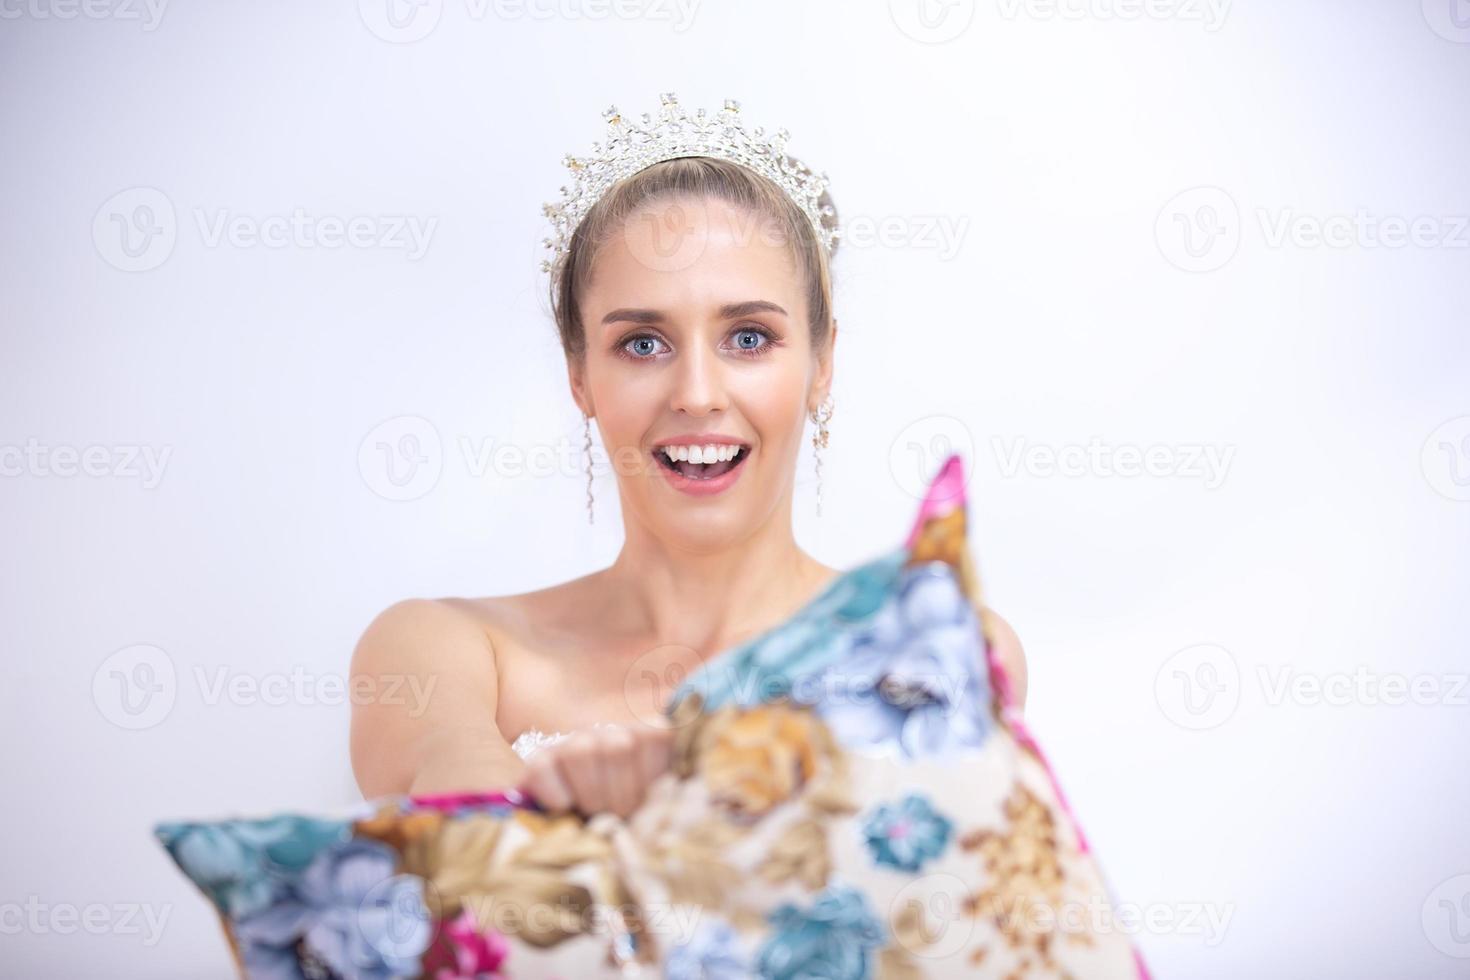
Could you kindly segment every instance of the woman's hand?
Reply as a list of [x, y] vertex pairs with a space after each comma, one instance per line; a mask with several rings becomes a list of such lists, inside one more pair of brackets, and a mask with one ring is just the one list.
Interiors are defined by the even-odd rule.
[[575, 810], [588, 817], [606, 811], [626, 818], [642, 803], [650, 784], [670, 766], [674, 732], [667, 722], [630, 726], [612, 726], [578, 730], [559, 741], [541, 748], [529, 756], [521, 786], [547, 811], [557, 813]]

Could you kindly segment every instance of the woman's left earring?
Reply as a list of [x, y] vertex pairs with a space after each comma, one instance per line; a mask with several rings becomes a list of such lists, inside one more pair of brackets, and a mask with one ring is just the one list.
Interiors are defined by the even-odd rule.
[[590, 417], [584, 412], [584, 453], [586, 476], [587, 508], [589, 525], [595, 523], [593, 506], [594, 502], [592, 485], [593, 481], [592, 470], [592, 460], [590, 426]]
[[822, 493], [822, 464], [821, 451], [827, 447], [829, 439], [828, 423], [832, 417], [834, 408], [832, 398], [829, 394], [821, 406], [811, 411], [810, 418], [818, 426], [818, 430], [813, 436], [812, 442], [814, 450], [814, 465], [817, 483], [816, 490], [816, 506], [817, 516], [821, 517]]

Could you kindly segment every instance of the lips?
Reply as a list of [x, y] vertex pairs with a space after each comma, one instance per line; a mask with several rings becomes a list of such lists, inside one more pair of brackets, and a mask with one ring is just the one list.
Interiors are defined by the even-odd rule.
[[723, 493], [740, 478], [746, 460], [754, 451], [752, 446], [733, 436], [693, 433], [665, 439], [651, 449], [659, 472], [674, 490], [686, 495], [707, 497]]
[[663, 450], [655, 451], [655, 457], [664, 467], [673, 471], [688, 479], [695, 480], [712, 480], [724, 475], [742, 464], [749, 454], [749, 449], [739, 446], [734, 457], [727, 460], [718, 460], [708, 463], [698, 463], [685, 460], [672, 460]]

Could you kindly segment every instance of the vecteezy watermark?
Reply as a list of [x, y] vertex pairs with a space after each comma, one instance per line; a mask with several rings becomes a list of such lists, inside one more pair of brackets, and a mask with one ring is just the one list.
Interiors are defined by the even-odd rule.
[[1214, 33], [1222, 27], [1230, 10], [1232, 0], [996, 0], [1001, 17], [1007, 20], [1027, 19], [1046, 21], [1107, 21], [1128, 22], [1144, 20], [1157, 21], [1171, 21], [1201, 24], [1207, 33]]
[[[684, 33], [692, 24], [701, 0], [463, 0], [464, 17], [476, 23], [491, 19], [502, 22], [559, 20], [566, 21], [640, 21], [670, 24], [674, 33]], [[443, 17], [445, 6], [444, 0], [358, 0], [359, 14], [364, 25], [374, 36], [391, 43], [405, 44], [423, 40], [437, 29]]]
[[1102, 894], [1052, 903], [1037, 900], [1034, 896], [976, 895], [973, 885], [948, 872], [920, 875], [901, 888], [891, 904], [890, 919], [895, 925], [894, 936], [909, 954], [928, 959], [948, 959], [961, 953], [968, 944], [978, 920], [987, 918], [1007, 937], [1031, 938], [1120, 934], [1132, 936], [1142, 934], [1196, 937], [1209, 948], [1222, 942], [1235, 911], [1234, 903], [1179, 901], [1140, 903], [1114, 902]]
[[212, 706], [224, 703], [240, 706], [266, 705], [275, 707], [288, 705], [327, 706], [377, 704], [402, 706], [410, 718], [420, 717], [427, 709], [438, 679], [437, 674], [423, 678], [416, 674], [395, 673], [375, 675], [357, 674], [350, 678], [334, 673], [318, 674], [297, 665], [288, 671], [253, 674], [239, 671], [227, 665], [218, 665], [210, 669], [195, 665], [192, 674], [203, 703]]
[[1200, 480], [1206, 489], [1217, 489], [1225, 480], [1236, 450], [1235, 445], [1185, 444], [1157, 444], [1146, 447], [1131, 444], [1109, 445], [1094, 435], [1086, 445], [1074, 444], [1055, 446], [1041, 444], [1029, 445], [1024, 438], [1016, 437], [1007, 447], [1005, 438], [994, 436], [990, 441], [1003, 478], [1014, 478], [1023, 471], [1033, 477], [1141, 477]]
[[[960, 419], [946, 415], [931, 415], [909, 423], [894, 437], [889, 450], [889, 466], [891, 475], [902, 490], [914, 498], [924, 500], [941, 466], [951, 455], [958, 454], [965, 460], [973, 460], [975, 456], [975, 442], [969, 427]], [[955, 492], [962, 493], [971, 475], [967, 466], [964, 472], [964, 484], [955, 488]]]
[[903, 34], [920, 43], [939, 44], [953, 40], [965, 32], [974, 20], [977, 0], [889, 0], [889, 14], [895, 25]]
[[1448, 499], [1456, 501], [1470, 501], [1470, 415], [1447, 420], [1432, 432], [1421, 449], [1421, 469], [1426, 480], [1435, 491]]
[[[404, 214], [359, 214], [348, 216], [312, 213], [299, 206], [286, 213], [261, 215], [235, 212], [228, 208], [193, 207], [189, 212], [200, 242], [205, 248], [331, 250], [346, 248], [403, 252], [408, 261], [418, 261], [427, 253], [439, 218]], [[173, 253], [179, 236], [179, 222], [173, 201], [161, 189], [135, 186], [119, 192], [103, 203], [94, 215], [92, 230], [94, 244], [103, 260], [121, 271], [140, 272], [160, 267]]]
[[1238, 208], [1232, 196], [1219, 187], [1201, 186], [1186, 190], [1174, 196], [1162, 207], [1155, 220], [1155, 241], [1165, 259], [1178, 268], [1192, 272], [1207, 272], [1223, 267], [1234, 255], [1241, 240], [1241, 226]]
[[970, 218], [966, 215], [888, 215], [879, 217], [860, 215], [842, 219], [841, 248], [881, 248], [894, 250], [933, 251], [940, 261], [949, 261], [960, 251], [969, 230]]
[[168, 0], [0, 0], [0, 21], [25, 19], [66, 21], [78, 19], [138, 22], [144, 32], [151, 32], [157, 28], [163, 17]]
[[1421, 673], [1412, 675], [1394, 672], [1376, 672], [1361, 664], [1351, 671], [1319, 672], [1298, 671], [1288, 665], [1262, 665], [1257, 666], [1257, 677], [1266, 704], [1273, 707], [1288, 704], [1299, 706], [1395, 706], [1402, 705], [1470, 707], [1470, 673]]
[[[1470, 249], [1470, 216], [1378, 213], [1364, 208], [1326, 215], [1303, 213], [1288, 207], [1272, 209], [1258, 206], [1254, 211], [1261, 241], [1268, 248], [1393, 250], [1408, 247], [1423, 249]], [[1235, 198], [1217, 186], [1191, 188], [1172, 197], [1159, 212], [1155, 224], [1155, 240], [1164, 258], [1179, 269], [1191, 272], [1210, 272], [1225, 266], [1236, 254], [1245, 228]]]
[[107, 720], [124, 729], [137, 730], [150, 728], [162, 721], [172, 711], [178, 692], [177, 675], [172, 658], [163, 649], [147, 644], [138, 644], [121, 649], [108, 656], [93, 673], [92, 690], [94, 704]]
[[435, 424], [422, 416], [406, 415], [387, 419], [375, 426], [359, 444], [358, 468], [365, 485], [376, 495], [392, 501], [416, 500], [433, 491], [448, 464], [454, 460], [471, 478], [538, 479], [565, 478], [584, 479], [589, 467], [595, 478], [610, 474], [643, 475], [659, 464], [646, 452], [635, 446], [624, 446], [611, 453], [598, 443], [588, 450], [580, 437], [531, 443], [462, 434], [455, 436], [448, 449]]
[[[1305, 671], [1283, 664], [1257, 664], [1254, 676], [1259, 703], [1268, 709], [1289, 706], [1304, 708], [1360, 707], [1371, 708], [1404, 706], [1470, 708], [1470, 672], [1422, 672], [1414, 674], [1374, 670], [1363, 664], [1345, 670]], [[1166, 718], [1184, 729], [1201, 730], [1218, 727], [1233, 717], [1246, 691], [1242, 673], [1232, 653], [1218, 645], [1204, 644], [1186, 648], [1171, 655], [1161, 666], [1155, 678], [1155, 699]]]
[[378, 424], [360, 442], [358, 454], [359, 472], [368, 488], [383, 499], [394, 501], [407, 501], [421, 498], [435, 488], [443, 471], [443, 447], [437, 428], [429, 420], [419, 416], [408, 415], [390, 418]]
[[1425, 21], [1436, 34], [1449, 41], [1462, 44], [1470, 44], [1470, 0], [1422, 0], [1422, 8]]
[[1241, 688], [1239, 667], [1233, 655], [1223, 647], [1212, 644], [1201, 644], [1177, 651], [1162, 664], [1155, 676], [1155, 699], [1166, 718], [1183, 728], [1194, 730], [1203, 730], [1220, 726], [1233, 715], [1239, 705]]
[[[245, 672], [228, 665], [204, 666], [195, 664], [187, 676], [199, 702], [209, 707], [224, 704], [247, 707], [326, 706], [377, 704], [401, 706], [415, 719], [427, 710], [438, 680], [436, 675], [386, 673], [377, 675], [317, 673], [298, 665], [286, 671]], [[180, 696], [180, 678], [172, 657], [158, 646], [139, 644], [118, 650], [106, 658], [94, 673], [92, 684], [93, 702], [105, 719], [122, 728], [134, 730], [150, 729], [164, 721], [172, 712]]]
[[111, 903], [93, 902], [80, 905], [68, 902], [48, 902], [33, 893], [23, 901], [0, 901], [0, 935], [74, 935], [80, 932], [95, 935], [140, 936], [144, 947], [153, 947], [159, 942], [173, 907], [170, 903], [158, 906], [148, 903]]
[[51, 446], [31, 437], [24, 445], [0, 444], [0, 477], [69, 478], [80, 476], [95, 478], [137, 479], [144, 489], [153, 490], [160, 484], [174, 447], [123, 444], [115, 445], [94, 444], [80, 447], [64, 444]]
[[1434, 948], [1445, 955], [1456, 958], [1470, 958], [1470, 874], [1460, 874], [1449, 878], [1437, 885], [1426, 897], [1421, 910], [1421, 924], [1426, 937]]
[[[622, 242], [638, 264], [657, 272], [678, 272], [689, 268], [704, 255], [711, 242], [767, 245], [784, 249], [796, 242], [807, 244], [816, 235], [805, 222], [792, 227], [780, 219], [767, 215], [741, 211], [719, 201], [678, 198], [646, 207], [631, 215], [621, 228]], [[940, 261], [951, 261], [962, 248], [971, 223], [968, 215], [930, 214], [894, 214], [877, 216], [859, 214], [842, 217], [840, 244], [841, 248], [907, 250], [935, 253]]]
[[1271, 209], [1257, 208], [1256, 213], [1265, 243], [1275, 250], [1289, 245], [1302, 249], [1322, 247], [1341, 249], [1395, 249], [1410, 246], [1423, 249], [1436, 248], [1461, 249], [1470, 248], [1470, 216], [1460, 216], [1376, 214], [1361, 208], [1352, 212], [1324, 216], [1299, 213], [1291, 208]]
[[1213, 947], [1222, 942], [1235, 909], [1234, 903], [1195, 902], [1116, 903], [1101, 895], [1092, 895], [1085, 901], [1070, 900], [1052, 904], [1025, 897], [1004, 901], [981, 902], [975, 912], [997, 920], [1007, 935], [1096, 935], [1119, 934], [1133, 936], [1141, 934], [1198, 937], [1206, 947]]

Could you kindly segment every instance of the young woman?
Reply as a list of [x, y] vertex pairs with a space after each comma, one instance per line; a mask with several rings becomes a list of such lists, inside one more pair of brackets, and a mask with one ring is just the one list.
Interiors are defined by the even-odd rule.
[[[832, 380], [837, 324], [832, 311], [828, 237], [787, 187], [754, 169], [713, 153], [660, 160], [616, 181], [580, 216], [553, 273], [552, 305], [567, 364], [571, 397], [597, 428], [615, 470], [625, 541], [612, 565], [550, 588], [508, 596], [404, 600], [383, 611], [367, 628], [353, 656], [353, 676], [417, 675], [434, 692], [426, 709], [371, 702], [354, 707], [351, 744], [356, 780], [366, 796], [522, 787], [552, 811], [630, 813], [668, 762], [672, 735], [655, 710], [688, 668], [779, 623], [820, 593], [838, 573], [798, 547], [792, 531], [793, 480], [806, 419], [820, 423]], [[1007, 623], [987, 610], [988, 628], [1022, 699], [1026, 675], [1021, 645]], [[824, 190], [822, 222], [836, 220]]]

